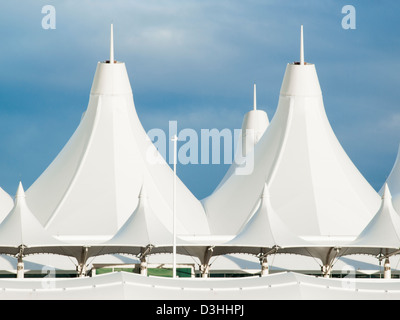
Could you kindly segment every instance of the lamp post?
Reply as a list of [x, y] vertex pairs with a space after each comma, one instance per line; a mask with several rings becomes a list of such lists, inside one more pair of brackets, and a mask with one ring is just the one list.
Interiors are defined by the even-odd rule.
[[176, 278], [176, 174], [177, 154], [177, 144], [178, 138], [175, 134], [171, 139], [174, 143], [174, 156], [173, 169], [174, 173], [173, 182], [173, 278]]

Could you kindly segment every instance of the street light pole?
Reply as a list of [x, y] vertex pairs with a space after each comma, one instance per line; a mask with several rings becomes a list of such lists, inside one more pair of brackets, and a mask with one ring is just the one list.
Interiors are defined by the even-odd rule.
[[174, 142], [174, 159], [173, 168], [174, 172], [173, 183], [173, 278], [176, 278], [176, 174], [177, 154], [177, 143], [178, 139], [176, 135], [174, 135], [171, 140], [172, 141]]

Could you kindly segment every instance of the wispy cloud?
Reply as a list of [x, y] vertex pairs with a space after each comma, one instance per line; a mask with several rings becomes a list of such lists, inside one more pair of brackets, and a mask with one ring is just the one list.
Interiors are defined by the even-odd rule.
[[[381, 4], [371, 0], [356, 3], [358, 25], [356, 30], [345, 31], [341, 27], [343, 1], [269, 1], [257, 0], [183, 1], [172, 0], [137, 1], [108, 0], [90, 1], [52, 1], [57, 13], [57, 30], [45, 30], [41, 29], [41, 7], [49, 2], [28, 0], [16, 5], [14, 1], [6, 0], [1, 3], [0, 35], [2, 39], [0, 85], [0, 124], [4, 134], [0, 140], [0, 151], [9, 158], [18, 160], [28, 147], [29, 155], [24, 160], [0, 162], [0, 184], [13, 194], [16, 178], [22, 171], [26, 179], [25, 185], [29, 186], [69, 138], [88, 102], [89, 92], [97, 61], [108, 59], [109, 23], [114, 22], [116, 58], [126, 62], [133, 89], [137, 110], [146, 130], [156, 127], [166, 127], [169, 120], [178, 120], [178, 127], [207, 128], [239, 128], [243, 117], [251, 105], [251, 86], [256, 80], [259, 103], [272, 119], [278, 101], [279, 91], [286, 64], [298, 59], [300, 23], [305, 25], [306, 60], [316, 63], [329, 118], [340, 141], [370, 182], [380, 185], [390, 167], [395, 147], [399, 142], [398, 80], [400, 42], [397, 33], [400, 23], [395, 17], [400, 8], [400, 3]], [[206, 194], [222, 175], [210, 168], [209, 177], [201, 166], [201, 175], [193, 168], [180, 169], [189, 185], [191, 177], [196, 180], [196, 194]]]

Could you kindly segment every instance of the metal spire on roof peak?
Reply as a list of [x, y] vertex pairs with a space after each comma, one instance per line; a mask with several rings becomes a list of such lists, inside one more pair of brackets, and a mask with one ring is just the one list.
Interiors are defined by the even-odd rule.
[[253, 106], [254, 110], [258, 109], [257, 108], [257, 104], [256, 91], [256, 85], [254, 82], [254, 91]]
[[111, 24], [110, 41], [110, 63], [114, 64], [114, 49], [113, 32], [113, 24]]
[[304, 65], [305, 64], [304, 59], [304, 46], [303, 29], [303, 25], [301, 25], [301, 29], [300, 50], [300, 65]]

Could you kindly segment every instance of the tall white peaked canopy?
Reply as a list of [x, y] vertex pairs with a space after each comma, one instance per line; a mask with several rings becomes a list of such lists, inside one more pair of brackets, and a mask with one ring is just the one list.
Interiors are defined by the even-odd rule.
[[386, 181], [386, 182], [390, 189], [392, 194], [393, 200], [392, 198], [393, 205], [397, 212], [400, 214], [400, 145], [399, 147], [397, 157], [393, 167]]
[[10, 211], [13, 208], [14, 204], [12, 197], [6, 192], [1, 188], [0, 189], [0, 222], [3, 220]]
[[[101, 242], [110, 239], [124, 223], [138, 205], [138, 195], [142, 185], [146, 185], [147, 192], [151, 200], [154, 213], [167, 229], [172, 230], [172, 199], [173, 171], [154, 146], [143, 128], [136, 112], [129, 77], [124, 63], [113, 59], [113, 39], [111, 39], [110, 60], [98, 63], [91, 89], [88, 106], [77, 129], [62, 150], [49, 166], [27, 191], [27, 201], [44, 227], [60, 239], [72, 242], [90, 238]], [[177, 225], [178, 233], [205, 234], [209, 233], [208, 222], [201, 204], [179, 179], [177, 185]], [[113, 29], [110, 36], [113, 38]]]
[[315, 65], [307, 62], [295, 62], [287, 65], [281, 88], [277, 110], [266, 131], [254, 149], [254, 157], [249, 157], [246, 165], [254, 170], [245, 175], [238, 171], [231, 175], [207, 198], [203, 202], [213, 233], [236, 234], [255, 211], [258, 205], [258, 198], [266, 182], [268, 184], [273, 208], [290, 230], [300, 237], [357, 236], [372, 218], [379, 208], [380, 198], [354, 165], [338, 141], [330, 125], [326, 115]]

